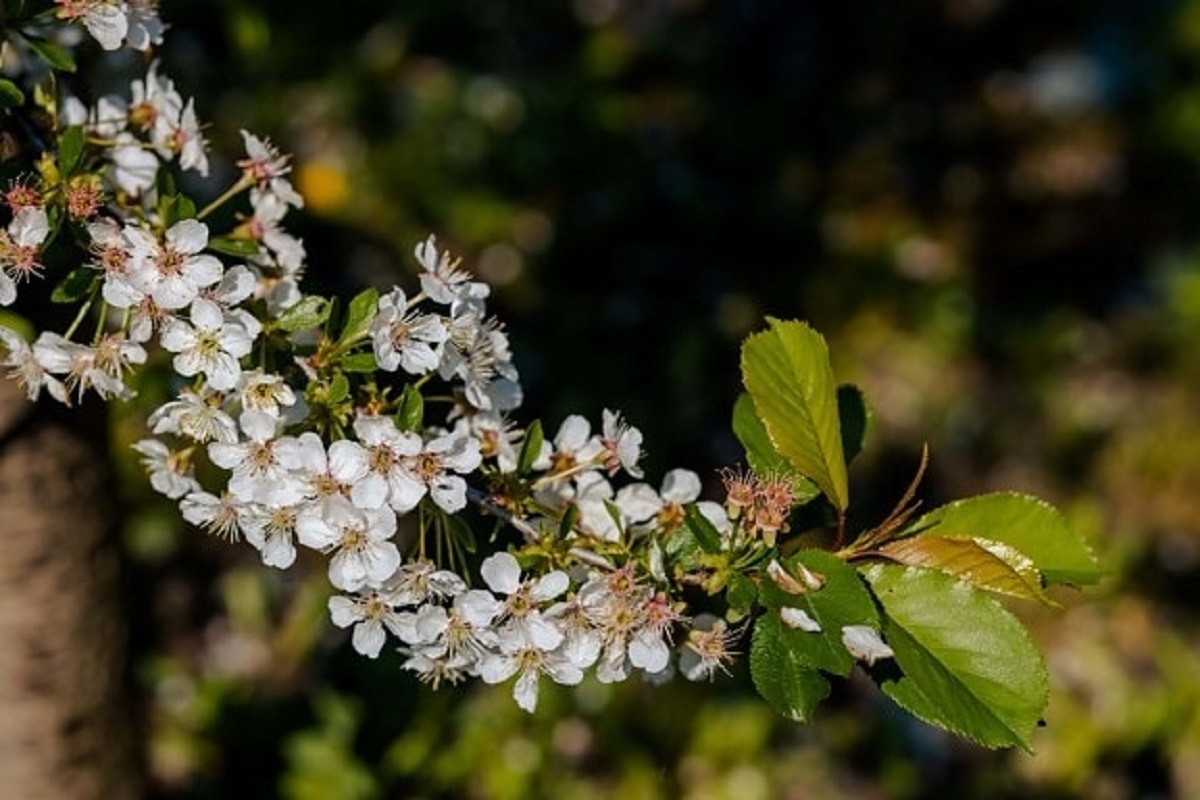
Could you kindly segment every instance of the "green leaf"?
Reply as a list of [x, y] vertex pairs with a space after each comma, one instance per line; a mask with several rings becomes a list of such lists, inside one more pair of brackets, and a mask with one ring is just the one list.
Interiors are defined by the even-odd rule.
[[312, 329], [320, 327], [328, 317], [330, 312], [330, 302], [325, 298], [313, 295], [304, 297], [295, 304], [286, 309], [276, 321], [277, 327], [288, 332], [293, 332]]
[[30, 36], [24, 36], [31, 49], [53, 68], [57, 70], [72, 73], [76, 71], [76, 66], [73, 56], [64, 48], [52, 42]]
[[410, 384], [405, 387], [395, 419], [397, 426], [401, 431], [410, 432], [419, 431], [423, 425], [424, 407], [423, 395], [418, 390]]
[[361, 352], [347, 355], [340, 360], [340, 365], [344, 371], [354, 373], [372, 373], [379, 369], [373, 352]]
[[165, 224], [168, 228], [183, 220], [195, 218], [197, 213], [195, 203], [189, 197], [182, 195], [176, 195], [165, 197], [160, 201], [159, 208]]
[[517, 465], [517, 475], [524, 475], [529, 473], [541, 452], [544, 442], [544, 433], [540, 420], [535, 420], [526, 430]]
[[155, 186], [157, 194], [161, 198], [171, 197], [177, 194], [177, 190], [174, 178], [168, 169], [160, 169], [155, 180]]
[[819, 672], [807, 666], [803, 657], [794, 649], [792, 637], [783, 637], [784, 628], [778, 614], [773, 614], [759, 619], [755, 625], [750, 652], [750, 670], [755, 687], [764, 699], [785, 717], [800, 722], [810, 722], [817, 705], [829, 694], [829, 681]]
[[882, 631], [903, 674], [897, 678], [883, 678], [881, 689], [915, 716], [992, 748], [1018, 745], [1028, 751], [1030, 738], [1047, 704], [1048, 678], [1040, 655], [1023, 626], [995, 601], [943, 572], [875, 563], [863, 571], [884, 610]]
[[85, 142], [85, 134], [82, 126], [68, 126], [60, 135], [58, 139], [58, 165], [60, 173], [64, 178], [70, 176], [79, 165], [84, 152]]
[[769, 319], [771, 329], [750, 336], [743, 345], [741, 362], [744, 381], [775, 449], [789, 460], [798, 471], [815, 482], [839, 511], [845, 511], [849, 503], [847, 478], [836, 395], [826, 344], [821, 336], [803, 322]]
[[923, 535], [893, 541], [879, 548], [879, 552], [891, 560], [904, 565], [938, 569], [985, 590], [1018, 598], [1036, 600], [1055, 605], [1041, 590], [1041, 576], [1031, 560], [1015, 549], [1002, 544], [976, 539], [955, 539], [932, 535]]
[[245, 257], [252, 256], [258, 253], [260, 248], [259, 243], [253, 239], [229, 236], [213, 236], [208, 243], [208, 248], [217, 252], [238, 257]]
[[379, 300], [379, 292], [374, 288], [368, 288], [357, 295], [350, 301], [344, 325], [338, 340], [339, 345], [344, 347], [352, 344], [360, 340], [368, 334], [377, 312]]
[[686, 525], [678, 528], [665, 540], [663, 551], [669, 562], [686, 572], [699, 568], [703, 551], [699, 545], [693, 532]]
[[477, 551], [477, 544], [475, 535], [470, 526], [462, 516], [457, 514], [451, 514], [443, 512], [442, 517], [445, 524], [445, 529], [453, 542], [459, 546], [463, 551], [473, 554]]
[[691, 531], [700, 547], [708, 553], [717, 553], [721, 551], [722, 538], [720, 533], [711, 521], [706, 518], [695, 503], [690, 503], [684, 506], [685, 516], [687, 526]]
[[25, 98], [24, 94], [13, 81], [5, 79], [0, 79], [0, 109], [14, 108], [22, 106], [25, 102]]
[[778, 609], [792, 607], [804, 611], [821, 626], [821, 632], [811, 632], [783, 627], [782, 635], [807, 667], [818, 668], [841, 676], [850, 675], [855, 661], [842, 642], [842, 627], [862, 624], [878, 630], [879, 622], [875, 604], [856, 571], [834, 555], [823, 550], [803, 550], [782, 561], [783, 566], [793, 575], [799, 575], [799, 564], [824, 578], [824, 584], [820, 589], [796, 594], [785, 591], [769, 576], [762, 579], [759, 593], [762, 604], [772, 611], [768, 616], [778, 618]]
[[350, 391], [350, 385], [347, 377], [343, 374], [337, 374], [332, 380], [329, 386], [326, 398], [330, 405], [336, 405], [348, 398]]
[[1065, 583], [1079, 585], [1095, 583], [1103, 574], [1092, 552], [1082, 537], [1070, 527], [1061, 513], [1047, 503], [1035, 497], [1014, 493], [996, 493], [966, 499], [943, 506], [923, 516], [911, 526], [911, 530], [952, 538], [976, 538], [1007, 545], [1027, 556], [1042, 573], [1048, 583]]
[[61, 304], [77, 302], [84, 299], [90, 294], [100, 275], [97, 270], [89, 267], [78, 267], [65, 276], [53, 290], [51, 294], [51, 302]]
[[741, 393], [734, 405], [732, 428], [746, 452], [747, 461], [753, 471], [760, 476], [786, 476], [792, 478], [796, 505], [801, 505], [815, 498], [821, 491], [816, 484], [799, 474], [789, 461], [777, 452], [756, 410], [753, 399], [748, 393]]
[[729, 577], [726, 593], [726, 600], [732, 610], [738, 613], [739, 617], [745, 615], [751, 608], [758, 596], [758, 589], [754, 582], [740, 572], [732, 572]]
[[851, 384], [844, 384], [837, 389], [837, 402], [844, 457], [847, 464], [862, 451], [871, 423], [871, 414], [863, 393], [858, 387]]
[[569, 503], [560, 521], [559, 532], [559, 540], [566, 541], [571, 535], [579, 519], [580, 513], [578, 506], [574, 503]]

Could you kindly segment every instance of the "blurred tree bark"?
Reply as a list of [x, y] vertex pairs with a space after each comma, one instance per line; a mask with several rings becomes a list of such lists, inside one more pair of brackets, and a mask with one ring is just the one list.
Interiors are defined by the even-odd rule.
[[107, 479], [107, 458], [78, 429], [27, 402], [14, 381], [0, 378], [0, 679], [0, 796], [23, 800], [131, 800], [142, 793], [126, 680], [126, 634], [120, 596], [120, 565], [114, 537], [115, 505]]

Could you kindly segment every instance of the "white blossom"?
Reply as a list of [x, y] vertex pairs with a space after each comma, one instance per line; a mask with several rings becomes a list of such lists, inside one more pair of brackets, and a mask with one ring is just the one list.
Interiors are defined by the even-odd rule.
[[299, 541], [306, 546], [332, 555], [328, 571], [330, 581], [335, 587], [348, 591], [357, 591], [365, 587], [380, 587], [392, 576], [401, 562], [401, 556], [395, 544], [390, 540], [396, 529], [396, 516], [390, 509], [358, 509], [345, 500], [335, 500], [330, 502], [329, 510], [323, 516], [303, 515], [298, 519], [296, 530]]
[[842, 642], [853, 657], [872, 666], [878, 659], [894, 657], [894, 652], [881, 638], [878, 631], [868, 626], [861, 625], [843, 626], [841, 633]]
[[405, 294], [400, 288], [394, 288], [391, 292], [381, 297], [378, 304], [378, 312], [372, 325], [372, 340], [377, 362], [382, 370], [393, 371], [399, 368], [410, 374], [419, 375], [427, 373], [437, 368], [440, 358], [440, 347], [449, 335], [440, 318], [435, 315], [420, 314], [414, 310], [410, 312]]

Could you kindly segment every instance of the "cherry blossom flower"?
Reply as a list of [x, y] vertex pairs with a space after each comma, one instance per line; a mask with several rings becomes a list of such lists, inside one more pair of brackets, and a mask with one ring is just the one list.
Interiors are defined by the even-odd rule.
[[410, 311], [405, 294], [399, 287], [380, 298], [376, 317], [372, 325], [372, 340], [377, 362], [382, 370], [393, 371], [399, 368], [410, 374], [421, 375], [436, 369], [439, 363], [441, 345], [449, 335], [439, 316]]
[[199, 393], [185, 388], [177, 400], [169, 401], [153, 411], [147, 421], [155, 434], [169, 433], [188, 437], [199, 443], [216, 442], [232, 444], [238, 440], [238, 426], [235, 420], [221, 408], [221, 395], [209, 389]]
[[191, 325], [177, 318], [168, 324], [160, 339], [163, 348], [174, 353], [173, 366], [180, 375], [191, 376], [203, 373], [212, 387], [220, 391], [234, 390], [241, 375], [239, 359], [252, 351], [254, 338], [242, 323], [228, 319], [218, 306], [210, 301], [200, 298], [191, 305]]
[[340, 628], [353, 626], [352, 645], [356, 651], [372, 659], [377, 658], [386, 641], [386, 630], [391, 630], [395, 635], [401, 624], [396, 608], [397, 604], [393, 594], [386, 590], [375, 590], [363, 593], [355, 597], [336, 595], [328, 599], [328, 606], [333, 624]]
[[124, 230], [140, 289], [152, 297], [159, 307], [170, 310], [180, 309], [191, 304], [202, 289], [220, 282], [224, 270], [220, 262], [213, 256], [202, 253], [208, 242], [208, 229], [205, 224], [192, 218], [178, 222], [169, 228], [161, 242], [148, 230], [136, 225], [127, 225]]
[[[449, 252], [445, 251], [440, 254], [437, 249], [435, 236], [431, 235], [426, 240], [415, 247], [414, 255], [424, 271], [420, 276], [421, 289], [433, 302], [445, 305], [449, 305], [459, 298], [464, 291], [470, 290], [471, 274], [463, 268], [460, 261], [451, 257]], [[479, 284], [486, 293], [488, 287], [484, 284]]]
[[245, 507], [240, 516], [240, 527], [247, 541], [259, 550], [263, 564], [280, 569], [286, 569], [294, 563], [296, 556], [294, 540], [296, 524], [300, 506], [285, 506], [269, 507], [259, 504], [250, 504]]
[[351, 499], [354, 505], [363, 508], [378, 508], [386, 504], [399, 513], [405, 513], [415, 507], [425, 492], [425, 486], [409, 466], [410, 461], [422, 452], [422, 442], [417, 434], [400, 431], [391, 418], [363, 416], [355, 420], [353, 427], [363, 449], [350, 455], [351, 458], [361, 458], [365, 473], [351, 488]]
[[270, 193], [287, 205], [299, 208], [303, 206], [303, 199], [284, 176], [291, 172], [290, 160], [288, 156], [282, 154], [268, 141], [243, 130], [241, 131], [248, 158], [239, 161], [238, 165], [249, 179], [255, 181], [259, 190]]
[[697, 616], [685, 644], [681, 649], [679, 668], [683, 675], [689, 680], [695, 681], [712, 679], [718, 671], [727, 671], [727, 664], [732, 660], [734, 653], [730, 648], [737, 635], [731, 631], [724, 620], [711, 614], [704, 613]]
[[545, 650], [553, 650], [562, 642], [564, 635], [554, 622], [542, 614], [539, 605], [551, 601], [565, 592], [569, 586], [569, 579], [566, 573], [554, 569], [537, 578], [522, 582], [520, 567], [515, 557], [505, 551], [488, 556], [481, 565], [480, 573], [490, 589], [497, 594], [506, 597], [503, 618], [506, 630], [514, 631], [532, 646]]
[[304, 487], [290, 477], [287, 468], [281, 461], [277, 436], [278, 420], [265, 413], [249, 409], [243, 412], [239, 420], [241, 429], [249, 437], [244, 441], [235, 443], [213, 442], [208, 445], [209, 458], [219, 467], [233, 471], [228, 486], [231, 494], [239, 500], [258, 502], [271, 506], [280, 505], [293, 505], [304, 497]]
[[135, 443], [132, 448], [143, 456], [142, 462], [148, 472], [151, 485], [156, 491], [171, 499], [179, 499], [188, 494], [202, 490], [199, 484], [193, 475], [193, 463], [190, 457], [190, 449], [182, 452], [171, 451], [162, 441], [155, 439], [144, 439]]
[[466, 506], [466, 482], [460, 475], [472, 472], [479, 467], [481, 460], [478, 441], [467, 436], [450, 433], [433, 439], [425, 443], [420, 453], [411, 459], [411, 473], [421, 484], [423, 494], [426, 489], [432, 499], [440, 508], [449, 513], [456, 513]]
[[17, 332], [0, 325], [0, 343], [7, 352], [5, 359], [0, 365], [9, 368], [9, 376], [14, 378], [25, 390], [28, 400], [36, 400], [42, 388], [46, 388], [49, 394], [61, 403], [69, 404], [69, 396], [66, 388], [61, 381], [49, 374], [45, 367], [35, 358], [32, 348]]
[[557, 683], [564, 685], [575, 685], [581, 682], [583, 675], [582, 670], [561, 653], [540, 648], [530, 644], [513, 633], [501, 631], [500, 636], [500, 653], [489, 655], [482, 660], [479, 674], [483, 681], [490, 684], [502, 683], [514, 675], [518, 676], [513, 688], [513, 696], [520, 708], [531, 713], [536, 710], [538, 699], [538, 678], [544, 673]]
[[366, 587], [380, 587], [392, 576], [401, 562], [401, 556], [395, 544], [390, 540], [396, 529], [396, 516], [390, 509], [358, 509], [347, 501], [331, 500], [328, 512], [321, 516], [304, 514], [297, 520], [296, 530], [299, 541], [306, 546], [327, 553], [333, 553], [328, 570], [329, 579], [334, 586], [345, 591], [357, 591]]

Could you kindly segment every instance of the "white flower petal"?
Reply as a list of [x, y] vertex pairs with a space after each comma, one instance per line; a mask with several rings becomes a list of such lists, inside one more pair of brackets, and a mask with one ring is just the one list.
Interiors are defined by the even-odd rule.
[[520, 588], [520, 567], [515, 557], [506, 551], [493, 554], [483, 561], [480, 571], [484, 580], [493, 591], [503, 595], [511, 595]]

